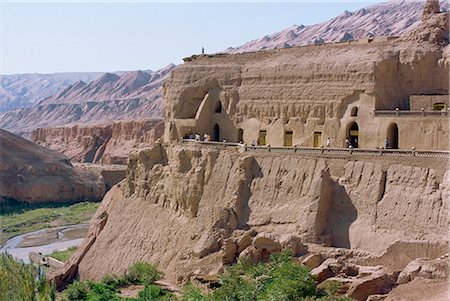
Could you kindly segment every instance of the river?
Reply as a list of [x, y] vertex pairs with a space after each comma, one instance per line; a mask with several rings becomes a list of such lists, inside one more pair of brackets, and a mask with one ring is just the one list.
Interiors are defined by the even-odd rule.
[[0, 252], [7, 252], [17, 259], [19, 259], [26, 263], [30, 262], [28, 253], [33, 252], [41, 253], [46, 256], [56, 250], [60, 251], [65, 250], [72, 246], [76, 246], [80, 245], [87, 233], [88, 224], [79, 224], [75, 225], [65, 226], [40, 230], [27, 233], [11, 238], [0, 248]]

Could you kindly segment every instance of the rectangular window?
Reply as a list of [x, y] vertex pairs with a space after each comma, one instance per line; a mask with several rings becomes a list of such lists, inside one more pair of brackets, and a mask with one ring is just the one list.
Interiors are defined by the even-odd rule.
[[317, 148], [322, 146], [322, 132], [314, 132], [313, 144], [314, 145], [312, 146]]
[[260, 130], [259, 133], [258, 141], [258, 145], [266, 145], [266, 141], [267, 131], [265, 130]]
[[288, 146], [289, 147], [293, 146], [293, 131], [285, 131], [284, 140], [284, 146]]

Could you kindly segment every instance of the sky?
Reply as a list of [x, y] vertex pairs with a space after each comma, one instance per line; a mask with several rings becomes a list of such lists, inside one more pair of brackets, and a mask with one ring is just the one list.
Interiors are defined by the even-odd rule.
[[223, 1], [219, 2], [205, 1], [190, 2], [134, 1], [40, 1], [0, 0], [0, 74], [72, 72], [147, 70], [157, 70], [171, 63], [180, 64], [183, 58], [200, 52], [203, 46], [206, 53], [220, 52], [231, 46], [239, 46], [246, 42], [284, 29], [295, 24], [311, 25], [325, 21], [340, 14], [345, 10], [353, 11], [382, 1], [379, 0], [365, 1], [301, 1], [279, 2], [257, 1]]

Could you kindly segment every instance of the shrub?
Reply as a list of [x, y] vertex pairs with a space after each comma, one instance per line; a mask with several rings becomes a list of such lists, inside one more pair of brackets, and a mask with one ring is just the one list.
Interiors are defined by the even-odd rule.
[[139, 284], [137, 283], [144, 284], [152, 284], [156, 281], [160, 279], [162, 275], [155, 266], [148, 263], [138, 262], [129, 267], [128, 272], [124, 277], [128, 283]]
[[139, 292], [137, 300], [140, 301], [157, 301], [155, 300], [161, 301], [165, 301], [174, 300], [172, 294], [169, 294], [160, 287], [155, 285], [145, 285], [144, 289], [143, 290]]
[[64, 300], [71, 301], [86, 300], [88, 292], [89, 292], [90, 288], [86, 281], [75, 281], [69, 285], [64, 291]]
[[67, 287], [63, 294], [62, 300], [67, 301], [109, 301], [122, 300], [117, 294], [118, 291], [115, 283], [108, 283], [89, 281], [75, 281]]
[[39, 268], [31, 264], [27, 264], [17, 261], [10, 255], [6, 253], [0, 253], [0, 296], [1, 300], [27, 301], [31, 300], [40, 301], [51, 301], [55, 300], [56, 295], [54, 287], [46, 281], [43, 271]]
[[191, 284], [184, 286], [182, 293], [182, 301], [206, 301], [210, 300], [208, 296], [204, 294], [202, 290], [196, 287]]
[[299, 300], [306, 301], [351, 301], [351, 298], [335, 295], [339, 288], [333, 284], [323, 290], [318, 290], [314, 278], [306, 267], [299, 264], [293, 260], [290, 253], [282, 252], [284, 253], [272, 254], [268, 263], [254, 263], [247, 259], [240, 260], [236, 265], [229, 267], [221, 277], [220, 282], [221, 286], [209, 295], [205, 294], [199, 289], [189, 286], [183, 290], [182, 301], [295, 301]]

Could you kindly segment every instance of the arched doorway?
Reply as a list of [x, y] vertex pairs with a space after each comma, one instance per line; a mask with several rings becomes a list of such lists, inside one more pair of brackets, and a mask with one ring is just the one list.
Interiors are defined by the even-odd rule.
[[394, 149], [398, 149], [398, 127], [396, 123], [392, 123], [388, 128], [387, 134], [387, 138], [389, 142], [389, 148]]
[[239, 128], [241, 129], [238, 129], [238, 143], [242, 143], [244, 142], [243, 137], [244, 133], [243, 129]]
[[212, 141], [220, 141], [220, 128], [218, 124], [215, 124], [212, 131]]
[[358, 148], [359, 144], [359, 128], [357, 123], [356, 122], [352, 122], [349, 127], [348, 130], [348, 137], [350, 145], [354, 148]]

